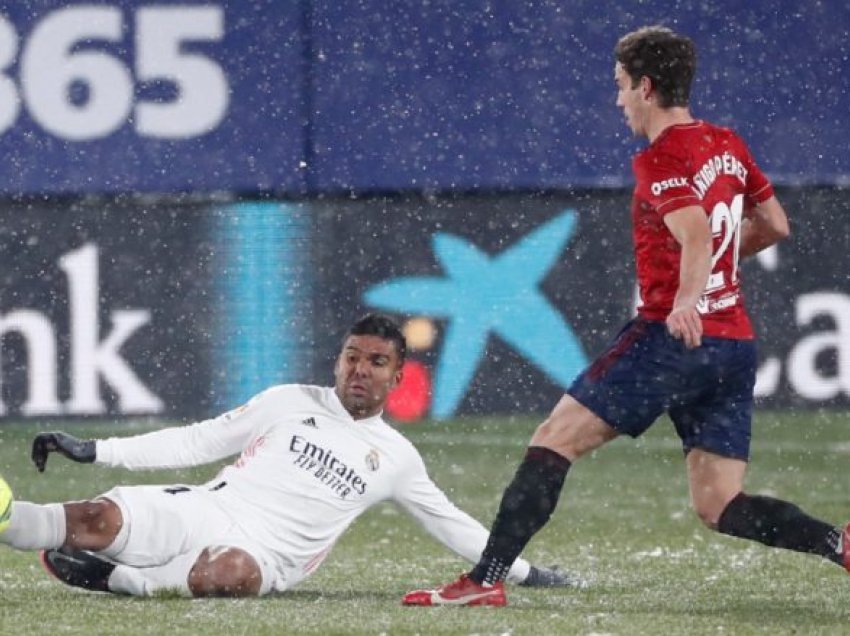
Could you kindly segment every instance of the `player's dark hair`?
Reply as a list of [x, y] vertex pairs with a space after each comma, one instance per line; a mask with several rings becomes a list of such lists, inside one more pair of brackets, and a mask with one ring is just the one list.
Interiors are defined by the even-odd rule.
[[618, 42], [614, 51], [616, 61], [620, 63], [632, 81], [632, 88], [635, 88], [643, 76], [649, 77], [659, 97], [658, 105], [664, 108], [688, 105], [691, 85], [696, 69], [696, 51], [693, 41], [687, 37], [677, 34], [670, 29], [662, 26], [646, 26], [624, 35]]
[[388, 316], [380, 313], [368, 313], [353, 324], [347, 332], [346, 338], [353, 335], [372, 335], [377, 336], [383, 339], [392, 341], [395, 345], [399, 358], [400, 365], [405, 361], [407, 349], [406, 340], [397, 322]]

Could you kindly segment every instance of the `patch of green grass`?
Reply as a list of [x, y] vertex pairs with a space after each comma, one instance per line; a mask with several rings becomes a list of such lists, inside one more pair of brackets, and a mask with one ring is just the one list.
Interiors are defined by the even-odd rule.
[[[525, 555], [538, 564], [557, 563], [584, 576], [590, 584], [583, 590], [509, 589], [509, 608], [402, 608], [399, 597], [410, 588], [446, 582], [470, 567], [422, 532], [406, 515], [390, 504], [377, 506], [354, 524], [319, 571], [296, 589], [280, 597], [244, 600], [134, 599], [82, 592], [57, 584], [41, 571], [36, 556], [0, 547], [0, 633], [91, 634], [679, 634], [850, 634], [850, 579], [838, 568], [814, 557], [778, 551], [711, 533], [690, 513], [682, 453], [669, 423], [661, 421], [641, 440], [618, 440], [573, 467], [554, 518], [529, 546]], [[843, 470], [850, 458], [850, 414], [844, 413], [758, 414], [747, 490], [791, 499], [812, 514], [839, 524], [850, 518], [850, 500]], [[487, 418], [421, 424], [403, 429], [424, 454], [431, 475], [456, 503], [488, 526], [537, 421], [530, 419]], [[88, 498], [117, 484], [195, 482], [213, 477], [217, 467], [137, 473], [76, 464], [52, 457], [46, 473], [39, 476], [27, 460], [34, 425], [0, 425], [0, 471], [11, 483], [19, 498], [41, 502]], [[100, 436], [140, 432], [151, 427], [80, 423], [71, 429], [75, 434]]]

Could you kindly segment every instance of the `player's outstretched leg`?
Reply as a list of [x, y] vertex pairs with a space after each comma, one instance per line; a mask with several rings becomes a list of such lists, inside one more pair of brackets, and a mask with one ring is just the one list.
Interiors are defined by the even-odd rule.
[[49, 574], [58, 580], [68, 585], [94, 591], [109, 592], [108, 580], [116, 565], [96, 555], [86, 551], [66, 548], [41, 551], [40, 556], [42, 565]]
[[64, 544], [66, 533], [66, 518], [63, 504], [35, 504], [24, 501], [15, 501], [10, 485], [0, 476], [0, 543], [18, 550], [36, 550], [57, 548]]

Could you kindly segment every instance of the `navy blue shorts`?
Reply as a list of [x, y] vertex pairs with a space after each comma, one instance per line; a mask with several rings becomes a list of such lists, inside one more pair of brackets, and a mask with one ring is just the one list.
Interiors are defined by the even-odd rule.
[[637, 318], [627, 324], [607, 349], [574, 381], [568, 393], [620, 433], [635, 437], [645, 432], [661, 414], [668, 412], [686, 451], [698, 448], [726, 457], [747, 460], [749, 455], [753, 398], [756, 370], [756, 350], [754, 341], [703, 337], [701, 346], [690, 350], [669, 334], [664, 323]]

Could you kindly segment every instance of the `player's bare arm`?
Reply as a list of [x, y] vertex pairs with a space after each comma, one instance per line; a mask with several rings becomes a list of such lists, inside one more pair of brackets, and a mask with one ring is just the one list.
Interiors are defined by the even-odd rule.
[[789, 223], [783, 207], [774, 195], [763, 202], [756, 205], [747, 215], [743, 221], [740, 248], [739, 253], [741, 258], [751, 256], [769, 247], [786, 238], [790, 235]]
[[705, 289], [711, 267], [712, 241], [711, 231], [704, 210], [698, 206], [687, 206], [664, 216], [665, 223], [681, 247], [679, 286], [672, 309], [666, 320], [668, 330], [673, 336], [682, 340], [689, 349], [700, 345], [703, 330], [701, 318], [697, 310], [697, 304]]

